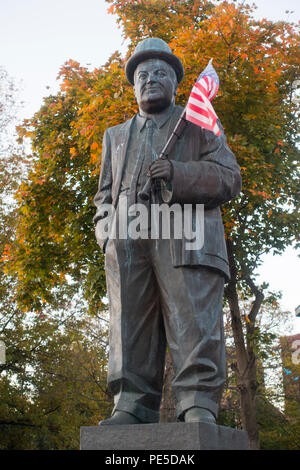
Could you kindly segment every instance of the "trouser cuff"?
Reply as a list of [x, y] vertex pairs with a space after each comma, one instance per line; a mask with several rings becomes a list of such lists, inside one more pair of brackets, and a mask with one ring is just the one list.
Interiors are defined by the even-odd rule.
[[199, 396], [192, 396], [194, 397], [189, 397], [182, 400], [178, 402], [176, 409], [177, 418], [181, 420], [183, 420], [184, 413], [189, 409], [193, 407], [198, 407], [208, 409], [217, 419], [218, 411], [218, 404], [212, 400], [208, 398]]
[[120, 399], [114, 407], [113, 412], [118, 411], [116, 410], [123, 411], [130, 413], [138, 418], [143, 423], [155, 423], [159, 422], [159, 411], [156, 411], [139, 404], [133, 401], [123, 400], [125, 399]]

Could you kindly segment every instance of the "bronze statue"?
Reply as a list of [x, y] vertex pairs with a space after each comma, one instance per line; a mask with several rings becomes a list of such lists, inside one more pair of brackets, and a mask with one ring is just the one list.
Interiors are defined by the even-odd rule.
[[[111, 418], [100, 422], [101, 425], [147, 423], [158, 422], [163, 378], [166, 344], [170, 350], [175, 372], [172, 385], [177, 401], [177, 418], [186, 422], [203, 421], [215, 424], [218, 411], [218, 405], [225, 379], [225, 349], [223, 332], [222, 307], [224, 284], [230, 277], [220, 206], [238, 195], [241, 187], [240, 170], [235, 158], [229, 148], [220, 122], [221, 135], [217, 137], [211, 132], [188, 122], [181, 138], [172, 149], [168, 160], [156, 159], [171, 133], [183, 110], [175, 104], [176, 89], [183, 76], [183, 66], [165, 42], [157, 38], [149, 38], [139, 43], [126, 65], [126, 76], [133, 86], [140, 113], [123, 124], [107, 129], [104, 135], [101, 172], [98, 191], [95, 197], [96, 212], [95, 219], [97, 240], [105, 255], [105, 265], [110, 311], [110, 345], [108, 375], [108, 385], [114, 396], [114, 409]], [[159, 200], [170, 204], [204, 204], [204, 244], [202, 248], [188, 251], [183, 239], [150, 238], [128, 238], [109, 237], [103, 233], [103, 224], [111, 217], [103, 212], [103, 207], [110, 203], [119, 213], [126, 202], [128, 208], [136, 203], [143, 203], [150, 212], [153, 201], [139, 201], [139, 194], [150, 175], [152, 181], [164, 181]]]

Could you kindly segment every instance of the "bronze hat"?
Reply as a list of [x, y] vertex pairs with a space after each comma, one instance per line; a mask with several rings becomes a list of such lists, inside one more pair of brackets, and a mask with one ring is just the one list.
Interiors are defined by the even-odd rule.
[[166, 42], [159, 38], [148, 38], [138, 43], [132, 56], [130, 57], [125, 66], [125, 73], [128, 80], [134, 86], [134, 72], [137, 66], [142, 62], [146, 60], [155, 58], [163, 60], [173, 67], [176, 74], [178, 83], [181, 81], [184, 75], [184, 71], [183, 66], [179, 58], [173, 54], [170, 48]]

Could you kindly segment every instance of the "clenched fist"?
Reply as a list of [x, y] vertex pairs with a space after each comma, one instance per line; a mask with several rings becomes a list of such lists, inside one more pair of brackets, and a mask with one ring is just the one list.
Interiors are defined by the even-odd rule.
[[169, 159], [165, 158], [161, 158], [156, 160], [150, 165], [149, 170], [148, 176], [152, 178], [161, 178], [165, 180], [165, 181], [169, 181], [172, 179], [173, 173], [173, 165], [171, 161]]

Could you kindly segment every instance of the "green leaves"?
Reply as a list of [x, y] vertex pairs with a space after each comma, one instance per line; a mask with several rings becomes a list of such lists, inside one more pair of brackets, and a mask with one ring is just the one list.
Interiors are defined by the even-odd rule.
[[44, 307], [41, 314], [24, 314], [14, 306], [14, 311], [4, 311], [3, 305], [0, 320], [0, 330], [7, 349], [6, 364], [0, 366], [1, 374], [0, 384], [1, 400], [0, 407], [1, 449], [79, 449], [79, 437], [78, 430], [81, 425], [97, 424], [99, 419], [107, 417], [111, 408], [111, 401], [106, 391], [106, 369], [107, 359], [106, 350], [107, 338], [106, 323], [98, 319], [90, 319], [85, 312], [85, 306], [74, 299], [73, 305], [66, 305], [68, 312], [54, 312]]
[[[24, 426], [32, 431], [29, 444], [34, 448], [75, 448], [78, 442], [72, 430], [85, 421], [90, 425], [100, 410], [104, 417], [110, 406], [102, 396], [106, 360], [105, 351], [99, 357], [93, 343], [94, 336], [75, 321], [70, 321], [62, 334], [58, 320], [53, 317], [55, 311], [68, 311], [76, 295], [88, 301], [80, 311], [88, 325], [88, 318], [96, 317], [105, 307], [104, 299], [106, 293], [103, 257], [96, 244], [92, 219], [95, 212], [93, 204], [101, 163], [102, 136], [106, 128], [123, 122], [137, 111], [133, 91], [124, 74], [124, 59], [116, 52], [103, 67], [91, 71], [74, 61], [68, 61], [59, 72], [60, 92], [46, 98], [39, 111], [18, 129], [20, 138], [29, 137], [32, 143], [32, 154], [24, 158], [14, 155], [8, 160], [0, 160], [0, 220], [2, 230], [0, 236], [0, 299], [4, 325], [12, 317], [5, 330], [10, 368], [0, 383], [1, 393], [0, 420], [14, 422], [19, 432], [9, 430], [6, 445], [23, 445]], [[236, 289], [235, 317], [236, 325], [241, 301], [254, 295], [246, 279], [254, 276], [262, 254], [268, 252], [282, 253], [289, 244], [299, 244], [299, 171], [297, 165], [299, 159], [298, 130], [299, 103], [292, 101], [293, 84], [299, 77], [299, 31], [296, 26], [285, 22], [254, 21], [250, 7], [234, 2], [209, 2], [205, 0], [185, 0], [178, 2], [126, 0], [108, 0], [110, 12], [115, 13], [129, 43], [127, 57], [138, 41], [148, 36], [157, 36], [167, 41], [185, 65], [185, 77], [178, 90], [177, 103], [184, 105], [196, 78], [212, 56], [220, 79], [220, 90], [213, 104], [225, 129], [229, 145], [236, 155], [241, 168], [243, 183], [241, 196], [222, 208], [227, 239], [230, 243], [235, 267], [231, 272]], [[249, 357], [258, 354], [264, 361], [271, 350], [273, 338], [264, 331], [255, 329], [252, 321], [243, 323], [245, 333], [235, 344], [248, 346]], [[13, 210], [4, 209], [4, 198], [17, 188]], [[91, 393], [93, 401], [99, 390], [101, 394], [96, 408], [82, 395]], [[248, 363], [239, 350], [237, 356], [247, 368]], [[10, 374], [18, 374], [18, 383], [14, 385]], [[65, 425], [68, 432], [68, 441], [63, 444]], [[33, 310], [37, 313], [36, 319], [31, 317]], [[32, 406], [32, 389], [35, 395]]]

